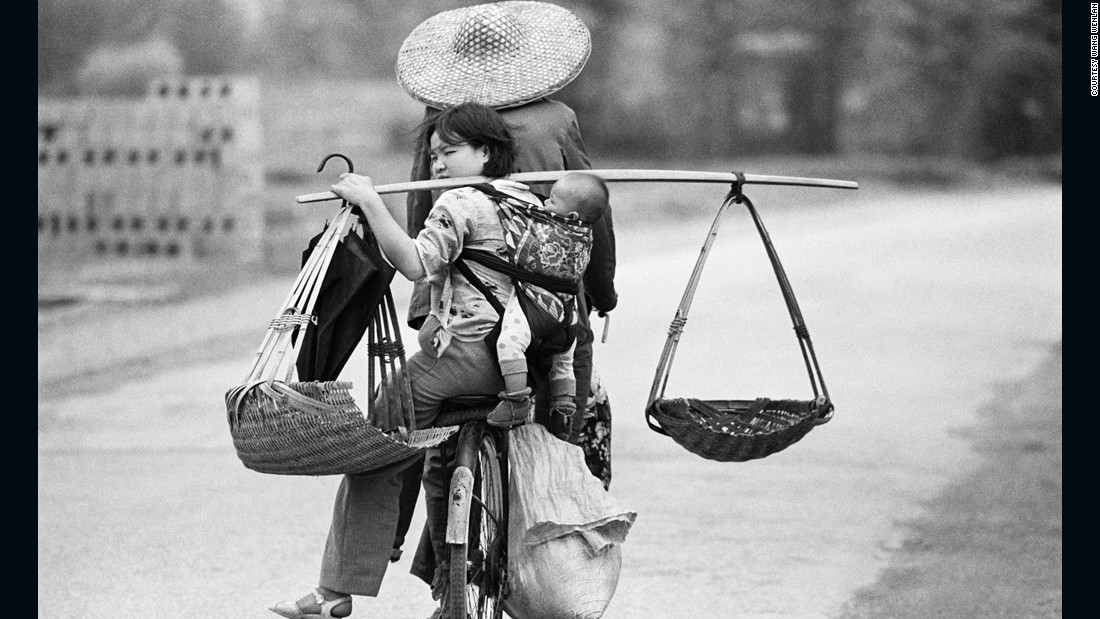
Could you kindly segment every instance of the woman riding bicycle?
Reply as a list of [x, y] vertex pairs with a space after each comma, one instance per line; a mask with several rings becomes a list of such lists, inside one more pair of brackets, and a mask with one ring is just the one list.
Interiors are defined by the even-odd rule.
[[[391, 216], [369, 177], [347, 173], [331, 189], [363, 212], [386, 258], [410, 281], [425, 280], [431, 289], [431, 312], [418, 334], [419, 349], [406, 362], [418, 428], [432, 425], [444, 400], [454, 396], [498, 393], [505, 389], [498, 365], [483, 340], [498, 320], [498, 313], [452, 264], [464, 248], [477, 248], [493, 253], [505, 252], [504, 236], [495, 204], [484, 192], [468, 187], [446, 191], [438, 198], [422, 230], [414, 240]], [[404, 470], [421, 462], [417, 459], [370, 474], [344, 477], [338, 491], [331, 528], [323, 556], [319, 587], [296, 602], [282, 602], [270, 609], [285, 617], [345, 617], [351, 613], [351, 595], [376, 596], [391, 555], [402, 485], [409, 482]], [[501, 178], [511, 172], [515, 155], [512, 134], [502, 117], [490, 107], [468, 102], [445, 110], [425, 128], [434, 179], [486, 175], [497, 190], [528, 202], [539, 202], [526, 185]], [[434, 540], [442, 540], [447, 518], [444, 494], [426, 486], [428, 522]], [[472, 262], [469, 266], [494, 292], [501, 302], [506, 304], [514, 286], [507, 276]], [[445, 556], [445, 544], [436, 547], [437, 558]]]
[[[397, 81], [412, 98], [425, 104], [425, 120], [460, 102], [473, 101], [495, 108], [513, 129], [516, 151], [512, 173], [592, 168], [574, 109], [550, 96], [571, 83], [582, 72], [592, 48], [590, 33], [580, 18], [566, 8], [545, 2], [507, 1], [462, 7], [435, 14], [416, 27], [403, 42], [396, 63]], [[593, 249], [577, 298], [577, 337], [574, 359], [576, 412], [564, 427], [554, 426], [560, 417], [547, 417], [546, 387], [538, 389], [536, 419], [547, 424], [556, 435], [569, 431], [571, 442], [583, 446], [592, 473], [608, 487], [611, 477], [610, 454], [611, 432], [610, 406], [605, 396], [594, 411], [597, 418], [589, 419], [593, 381], [593, 333], [589, 315], [593, 310], [603, 315], [615, 309], [618, 299], [614, 283], [616, 256], [612, 208], [593, 225]], [[412, 539], [415, 549], [410, 572], [430, 585], [437, 585], [438, 570], [428, 526]], [[431, 191], [411, 191], [406, 200], [406, 231], [414, 236], [420, 232], [434, 203]], [[400, 557], [417, 498], [413, 483], [406, 483], [398, 532], [394, 541], [393, 560]], [[425, 282], [416, 282], [409, 302], [408, 325], [418, 330], [430, 310], [430, 295]], [[419, 181], [432, 177], [427, 144], [417, 140], [409, 181]], [[439, 466], [440, 450], [427, 449], [425, 469]], [[425, 487], [442, 483], [429, 475], [423, 479]], [[533, 185], [535, 192], [545, 194], [549, 185]], [[411, 466], [404, 474], [415, 478], [419, 473]]]

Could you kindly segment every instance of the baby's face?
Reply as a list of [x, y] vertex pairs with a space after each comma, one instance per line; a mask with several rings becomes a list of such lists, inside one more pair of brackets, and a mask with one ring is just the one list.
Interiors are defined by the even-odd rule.
[[568, 197], [568, 188], [563, 188], [560, 181], [552, 186], [548, 198], [544, 204], [544, 208], [549, 211], [556, 214], [567, 217], [572, 213], [575, 213], [575, 209]]

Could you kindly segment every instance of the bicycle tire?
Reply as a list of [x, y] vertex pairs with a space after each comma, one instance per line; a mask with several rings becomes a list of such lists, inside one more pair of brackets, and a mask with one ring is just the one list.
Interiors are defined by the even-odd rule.
[[455, 466], [467, 466], [474, 474], [473, 497], [469, 504], [467, 544], [450, 544], [448, 603], [444, 617], [448, 619], [500, 619], [503, 615], [503, 593], [505, 581], [507, 516], [506, 511], [506, 465], [492, 433], [483, 422], [466, 423], [460, 432]]

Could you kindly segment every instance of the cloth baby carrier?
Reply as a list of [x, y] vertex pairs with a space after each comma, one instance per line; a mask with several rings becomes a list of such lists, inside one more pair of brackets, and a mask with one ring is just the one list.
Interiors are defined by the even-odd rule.
[[465, 248], [454, 263], [462, 275], [483, 294], [500, 316], [485, 340], [494, 354], [504, 315], [504, 307], [481, 279], [476, 276], [465, 262], [471, 261], [509, 276], [515, 286], [517, 298], [531, 329], [531, 343], [526, 352], [530, 360], [544, 360], [550, 355], [567, 351], [576, 340], [576, 296], [579, 292], [579, 282], [589, 260], [589, 252], [577, 251], [578, 246], [592, 244], [592, 225], [555, 214], [499, 190], [487, 183], [471, 186], [490, 198], [496, 207], [502, 226], [509, 260], [505, 260], [492, 253]]

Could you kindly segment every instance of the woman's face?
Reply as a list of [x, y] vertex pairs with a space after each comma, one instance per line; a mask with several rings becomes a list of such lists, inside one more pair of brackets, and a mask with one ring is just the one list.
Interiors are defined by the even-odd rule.
[[449, 144], [440, 139], [437, 133], [432, 133], [429, 144], [429, 154], [431, 165], [431, 174], [433, 179], [453, 178], [482, 175], [484, 165], [489, 160], [489, 152], [487, 146], [473, 147], [468, 144]]

